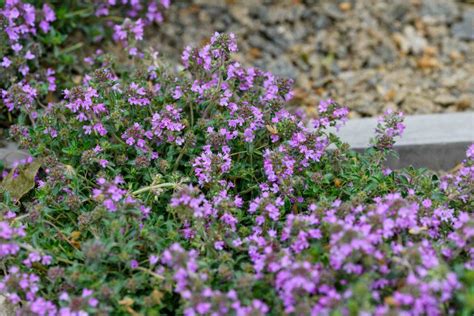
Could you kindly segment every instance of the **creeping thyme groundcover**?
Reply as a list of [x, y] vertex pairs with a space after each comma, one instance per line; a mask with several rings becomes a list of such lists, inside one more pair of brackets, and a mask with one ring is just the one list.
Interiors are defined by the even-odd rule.
[[3, 171], [0, 225], [1, 293], [14, 305], [19, 315], [354, 315], [414, 315], [471, 314], [474, 310], [474, 145], [467, 148], [465, 161], [454, 173], [440, 177], [428, 170], [413, 169], [391, 170], [382, 166], [404, 128], [402, 113], [387, 112], [374, 132], [373, 146], [363, 153], [355, 153], [332, 132], [345, 122], [348, 110], [331, 100], [322, 100], [317, 107], [318, 117], [309, 120], [303, 112], [288, 107], [292, 89], [291, 82], [255, 68], [245, 68], [231, 58], [237, 47], [235, 35], [215, 34], [203, 48], [186, 48], [182, 55], [182, 65], [175, 67], [162, 62], [153, 51], [136, 57], [134, 71], [118, 73], [115, 59], [99, 54], [90, 61], [96, 68], [80, 83], [64, 90], [61, 100], [37, 107], [35, 116], [10, 128], [11, 136], [32, 155]]

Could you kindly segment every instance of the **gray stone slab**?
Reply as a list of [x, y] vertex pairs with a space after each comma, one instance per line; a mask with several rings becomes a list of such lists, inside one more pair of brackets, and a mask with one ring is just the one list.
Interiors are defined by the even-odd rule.
[[[398, 139], [395, 148], [399, 155], [399, 159], [390, 159], [388, 163], [388, 167], [397, 168], [412, 166], [417, 167], [424, 167], [436, 170], [448, 170], [460, 163], [465, 157], [465, 153], [468, 146], [474, 142], [474, 112], [459, 112], [461, 113], [436, 114], [409, 116], [405, 118], [406, 129], [402, 137]], [[349, 120], [337, 133], [343, 141], [349, 143], [351, 147], [359, 151], [370, 146], [370, 139], [374, 137], [374, 131], [377, 124], [377, 118]]]

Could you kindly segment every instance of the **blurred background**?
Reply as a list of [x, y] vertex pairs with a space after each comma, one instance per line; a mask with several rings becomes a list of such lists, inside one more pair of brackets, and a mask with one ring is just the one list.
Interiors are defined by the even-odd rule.
[[157, 35], [152, 37], [152, 43], [166, 56], [177, 59], [185, 45], [199, 45], [205, 43], [214, 32], [232, 32], [237, 35], [240, 51], [237, 57], [243, 65], [259, 67], [285, 77], [292, 77], [295, 81], [296, 91], [295, 104], [307, 106], [309, 112], [320, 99], [330, 97], [350, 108], [350, 118], [375, 116], [389, 108], [402, 110], [405, 114], [414, 114], [468, 111], [474, 110], [474, 0], [360, 0], [356, 1], [298, 0], [267, 1], [263, 0], [194, 0], [190, 1], [174, 1]]

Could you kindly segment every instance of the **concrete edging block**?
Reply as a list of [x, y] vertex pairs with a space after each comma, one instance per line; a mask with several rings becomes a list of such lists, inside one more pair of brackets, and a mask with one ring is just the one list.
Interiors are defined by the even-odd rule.
[[[474, 142], [474, 112], [457, 112], [459, 113], [437, 114], [406, 116], [405, 120], [406, 128], [402, 137], [398, 139], [394, 149], [399, 153], [399, 159], [389, 159], [387, 165], [392, 168], [398, 168], [411, 166], [419, 168], [423, 167], [435, 170], [448, 170], [454, 167], [464, 159], [467, 147]], [[334, 131], [343, 141], [348, 143], [354, 149], [360, 151], [370, 146], [370, 139], [374, 137], [374, 131], [377, 124], [377, 118], [349, 120], [339, 131]]]

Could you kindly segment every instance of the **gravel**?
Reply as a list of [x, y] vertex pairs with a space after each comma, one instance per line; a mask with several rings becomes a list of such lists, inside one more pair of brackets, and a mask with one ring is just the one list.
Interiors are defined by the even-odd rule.
[[295, 104], [312, 107], [322, 98], [330, 97], [348, 106], [351, 110], [350, 117], [372, 116], [378, 115], [388, 108], [404, 110], [406, 114], [469, 111], [474, 110], [474, 15], [474, 3], [467, 1], [441, 0], [360, 0], [356, 1], [280, 0], [223, 0], [217, 1], [189, 0], [174, 3], [168, 14], [167, 20], [150, 40], [150, 45], [158, 48], [163, 55], [176, 60], [186, 44], [199, 45], [205, 43], [215, 31], [236, 33], [239, 39], [240, 51], [235, 57], [242, 63], [249, 66], [256, 66], [295, 80], [296, 90]]

